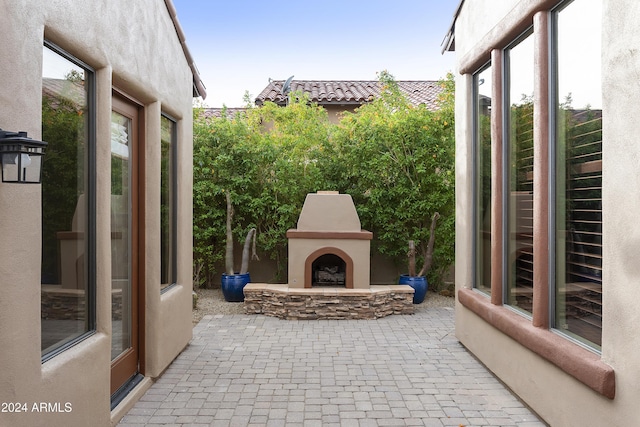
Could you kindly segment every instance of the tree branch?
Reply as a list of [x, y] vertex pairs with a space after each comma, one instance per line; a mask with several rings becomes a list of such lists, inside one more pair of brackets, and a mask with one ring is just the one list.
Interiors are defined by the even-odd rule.
[[256, 253], [256, 247], [255, 243], [256, 239], [256, 229], [252, 227], [249, 231], [246, 237], [243, 249], [241, 265], [240, 274], [246, 274], [248, 271], [249, 257], [249, 253], [252, 237], [253, 237], [252, 259], [260, 260], [259, 259]]
[[225, 266], [226, 274], [230, 275], [234, 275], [234, 260], [233, 247], [232, 222], [234, 212], [229, 191], [225, 191], [226, 201], [227, 207], [226, 230], [226, 243]]
[[416, 252], [415, 243], [413, 240], [409, 240], [408, 245], [409, 243], [408, 258], [409, 276], [411, 277], [415, 277], [416, 275], [416, 271], [415, 258]]
[[424, 261], [423, 266], [417, 276], [424, 276], [430, 270], [433, 260], [433, 250], [435, 239], [435, 231], [437, 220], [439, 219], [440, 215], [437, 211], [432, 218], [430, 230], [430, 234], [428, 243], [426, 251], [424, 255]]

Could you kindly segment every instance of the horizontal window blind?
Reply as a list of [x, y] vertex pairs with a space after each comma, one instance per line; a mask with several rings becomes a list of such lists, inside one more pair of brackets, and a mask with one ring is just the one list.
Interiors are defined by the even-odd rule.
[[567, 144], [566, 171], [566, 246], [566, 313], [568, 330], [597, 344], [601, 345], [602, 311], [602, 113], [598, 110], [569, 110], [566, 137]]

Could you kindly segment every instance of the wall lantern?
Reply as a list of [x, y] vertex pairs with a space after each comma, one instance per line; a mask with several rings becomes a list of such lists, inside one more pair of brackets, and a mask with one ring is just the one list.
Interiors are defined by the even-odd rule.
[[0, 154], [2, 166], [2, 182], [13, 183], [41, 183], [42, 159], [47, 142], [35, 140], [28, 137], [26, 132], [11, 132], [0, 129]]

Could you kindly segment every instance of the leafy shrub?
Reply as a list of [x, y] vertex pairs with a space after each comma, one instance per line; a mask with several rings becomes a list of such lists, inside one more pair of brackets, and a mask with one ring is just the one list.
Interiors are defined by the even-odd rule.
[[278, 264], [278, 281], [285, 277], [287, 249], [286, 230], [295, 227], [306, 194], [320, 190], [335, 190], [352, 195], [364, 228], [374, 231], [373, 249], [399, 262], [406, 260], [407, 242], [414, 239], [417, 245], [426, 245], [429, 237], [429, 225], [434, 212], [439, 212], [441, 216], [438, 224], [433, 267], [429, 276], [430, 282], [437, 285], [445, 269], [454, 262], [454, 159], [453, 80], [451, 76], [442, 82], [444, 86], [439, 111], [430, 111], [425, 106], [413, 107], [399, 92], [392, 76], [382, 71], [379, 78], [384, 90], [381, 97], [351, 113], [345, 113], [338, 126], [329, 122], [326, 110], [309, 102], [306, 96], [293, 92], [286, 108], [268, 102], [259, 108], [251, 108], [232, 117], [224, 112], [221, 118], [205, 118], [202, 109], [194, 109], [194, 260], [201, 284], [208, 286], [224, 255], [226, 209], [224, 191], [228, 189], [234, 202], [234, 236], [238, 242], [252, 226], [258, 230], [259, 250]]
[[429, 111], [425, 105], [412, 106], [399, 91], [392, 77], [382, 72], [380, 78], [384, 90], [382, 96], [371, 103], [361, 107], [354, 113], [347, 113], [342, 120], [337, 133], [338, 145], [342, 150], [343, 163], [347, 165], [345, 181], [349, 183], [344, 190], [354, 198], [363, 226], [374, 233], [373, 248], [378, 252], [399, 262], [405, 263], [409, 240], [415, 240], [419, 254], [424, 254], [429, 237], [429, 230], [433, 213], [439, 213], [433, 264], [429, 278], [431, 284], [439, 285], [445, 270], [453, 263], [455, 231], [454, 144], [453, 80], [451, 76], [445, 81], [438, 111]]

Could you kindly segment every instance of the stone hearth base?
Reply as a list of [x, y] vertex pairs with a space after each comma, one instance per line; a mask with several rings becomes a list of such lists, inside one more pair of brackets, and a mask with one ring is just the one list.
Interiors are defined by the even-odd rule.
[[328, 287], [300, 288], [291, 288], [285, 284], [270, 284], [250, 283], [244, 287], [245, 298], [244, 303], [244, 309], [247, 314], [261, 314], [290, 320], [335, 319], [374, 319], [383, 317], [393, 314], [414, 314], [413, 299], [414, 289], [406, 285], [375, 285], [367, 289], [352, 289]]

